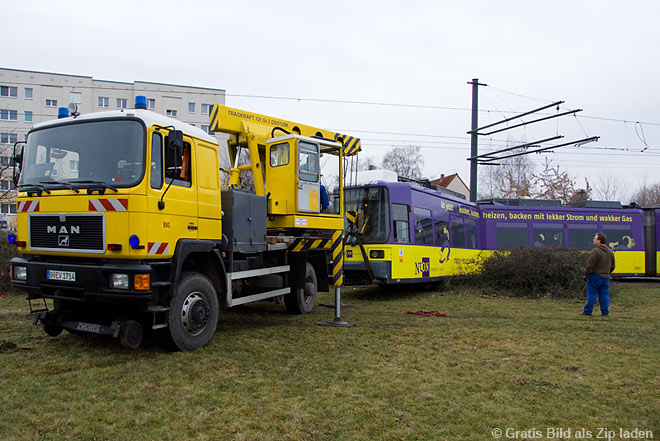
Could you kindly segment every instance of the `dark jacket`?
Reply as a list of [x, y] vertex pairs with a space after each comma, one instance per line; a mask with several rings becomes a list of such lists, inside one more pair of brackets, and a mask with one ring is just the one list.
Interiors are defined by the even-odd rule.
[[596, 274], [607, 277], [614, 270], [615, 266], [614, 254], [610, 248], [602, 244], [597, 246], [592, 249], [585, 268], [585, 274], [587, 275]]

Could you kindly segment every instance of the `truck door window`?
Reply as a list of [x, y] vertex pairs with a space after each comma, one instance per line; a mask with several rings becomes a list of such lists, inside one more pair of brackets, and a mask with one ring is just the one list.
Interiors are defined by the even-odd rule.
[[274, 167], [286, 165], [289, 163], [289, 143], [281, 143], [270, 146], [270, 166]]
[[[191, 144], [184, 141], [183, 152], [180, 159], [176, 161], [172, 152], [168, 149], [166, 149], [165, 160], [166, 171], [165, 175], [168, 183], [172, 180], [172, 185], [187, 187], [191, 187]], [[177, 161], [179, 165], [181, 166], [177, 166]]]
[[299, 144], [299, 176], [302, 181], [318, 182], [319, 178], [319, 149], [318, 145], [301, 141]]
[[151, 156], [151, 176], [150, 178], [151, 188], [158, 189], [162, 188], [163, 182], [163, 162], [162, 153], [163, 149], [162, 142], [162, 136], [158, 133], [153, 133], [152, 139]]

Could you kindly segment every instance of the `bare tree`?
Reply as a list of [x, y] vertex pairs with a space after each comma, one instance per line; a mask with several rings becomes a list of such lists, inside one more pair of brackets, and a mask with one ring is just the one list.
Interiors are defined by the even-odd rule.
[[382, 161], [382, 168], [396, 172], [399, 176], [414, 179], [423, 179], [422, 170], [424, 163], [420, 146], [411, 145], [409, 146], [398, 146], [386, 153]]
[[632, 195], [631, 201], [636, 203], [642, 206], [651, 206], [660, 205], [660, 183], [656, 183], [654, 184], [644, 184]]
[[596, 197], [601, 200], [614, 201], [621, 201], [628, 193], [628, 185], [621, 177], [616, 175], [613, 172], [609, 171], [600, 175], [595, 191]]
[[372, 156], [368, 156], [362, 157], [360, 154], [357, 163], [357, 170], [360, 171], [369, 170], [373, 168], [377, 168], [377, 160]]
[[500, 198], [517, 198], [530, 197], [532, 192], [534, 171], [534, 166], [528, 156], [523, 155], [497, 161], [501, 165], [482, 166], [482, 177], [479, 182], [480, 186], [479, 199]]
[[566, 172], [561, 171], [559, 164], [553, 164], [553, 161], [546, 158], [543, 169], [538, 173], [534, 175], [534, 183], [537, 187], [534, 196], [538, 198], [560, 200], [565, 203], [571, 201], [578, 194], [580, 189], [576, 188], [575, 180]]

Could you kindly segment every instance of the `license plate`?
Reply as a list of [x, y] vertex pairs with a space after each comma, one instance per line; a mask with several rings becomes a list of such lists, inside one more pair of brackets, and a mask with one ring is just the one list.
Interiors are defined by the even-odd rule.
[[77, 330], [83, 331], [85, 332], [100, 333], [101, 329], [101, 325], [95, 324], [91, 324], [87, 323], [79, 322], [77, 326]]
[[72, 271], [47, 270], [47, 279], [50, 280], [67, 281], [76, 282], [76, 272]]

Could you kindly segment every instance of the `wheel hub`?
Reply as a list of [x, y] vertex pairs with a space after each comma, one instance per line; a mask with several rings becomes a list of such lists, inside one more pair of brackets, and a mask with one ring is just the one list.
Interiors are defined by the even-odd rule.
[[181, 313], [181, 321], [185, 330], [192, 335], [196, 335], [202, 332], [208, 322], [210, 311], [209, 305], [205, 297], [200, 292], [193, 292], [187, 296], [183, 303]]

